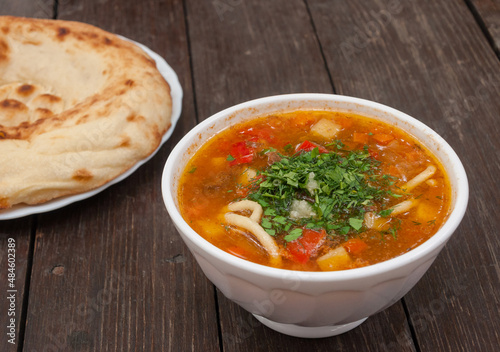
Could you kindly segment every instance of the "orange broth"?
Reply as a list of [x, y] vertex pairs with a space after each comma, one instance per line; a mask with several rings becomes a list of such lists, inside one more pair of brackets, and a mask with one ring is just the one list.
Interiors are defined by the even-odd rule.
[[[286, 269], [307, 271], [342, 270], [370, 265], [399, 256], [418, 246], [435, 234], [447, 218], [450, 209], [451, 193], [448, 179], [440, 162], [418, 141], [400, 129], [377, 120], [350, 113], [322, 111], [294, 111], [260, 117], [230, 127], [220, 132], [207, 141], [189, 161], [180, 179], [178, 191], [180, 211], [187, 223], [201, 236], [224, 251], [253, 262]], [[229, 204], [248, 198], [250, 193], [255, 192], [266, 177], [263, 172], [284, 157], [291, 157], [311, 151], [316, 148], [315, 154], [342, 153], [346, 159], [349, 152], [356, 151], [365, 153], [366, 160], [377, 165], [376, 174], [391, 181], [384, 186], [390, 193], [357, 208], [358, 217], [363, 216], [363, 222], [359, 231], [344, 225], [335, 229], [314, 227], [310, 223], [319, 220], [316, 214], [287, 219], [292, 225], [287, 232], [275, 233], [271, 237], [279, 249], [279, 262], [272, 262], [268, 251], [251, 231], [228, 223], [225, 218]], [[437, 169], [431, 176], [410, 191], [404, 189], [407, 182], [426, 169], [430, 165], [434, 165]], [[386, 209], [410, 199], [412, 205], [410, 209], [397, 215], [383, 214]], [[319, 190], [313, 188], [310, 192], [303, 191], [296, 196], [312, 205]], [[266, 219], [277, 219], [263, 207], [264, 215], [256, 222], [264, 227]], [[338, 248], [341, 253], [340, 260], [332, 261], [328, 255]], [[296, 238], [286, 237], [294, 227], [303, 232]], [[315, 126], [324, 125], [326, 121], [334, 123], [329, 125], [318, 133]], [[242, 210], [234, 212], [249, 217], [251, 212]], [[322, 223], [328, 223], [330, 218], [325, 218]], [[280, 210], [291, 213], [290, 209]]]

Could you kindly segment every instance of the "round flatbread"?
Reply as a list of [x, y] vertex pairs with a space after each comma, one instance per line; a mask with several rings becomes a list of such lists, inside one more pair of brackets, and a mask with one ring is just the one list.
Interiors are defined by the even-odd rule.
[[170, 128], [172, 103], [169, 86], [156, 67], [155, 61], [135, 45], [112, 34], [87, 24], [66, 21], [34, 19], [0, 16], [0, 209], [21, 203], [38, 204], [60, 197], [85, 192], [109, 182], [155, 151], [166, 131]]

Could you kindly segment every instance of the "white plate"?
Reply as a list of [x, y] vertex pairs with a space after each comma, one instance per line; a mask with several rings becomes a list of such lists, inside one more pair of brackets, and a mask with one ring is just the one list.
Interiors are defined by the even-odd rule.
[[109, 182], [100, 187], [87, 192], [70, 196], [58, 198], [42, 204], [36, 205], [16, 205], [11, 208], [0, 211], [0, 220], [5, 220], [23, 217], [29, 215], [51, 211], [90, 197], [96, 195], [110, 186], [123, 180], [129, 176], [134, 172], [142, 165], [154, 156], [163, 144], [169, 139], [172, 134], [181, 114], [183, 91], [177, 76], [175, 72], [160, 55], [157, 54], [147, 47], [141, 44], [124, 37], [120, 36], [121, 38], [134, 43], [146, 52], [151, 58], [155, 60], [158, 69], [170, 86], [171, 90], [172, 104], [171, 126], [163, 137], [159, 146], [153, 153], [146, 158], [140, 161], [127, 171]]

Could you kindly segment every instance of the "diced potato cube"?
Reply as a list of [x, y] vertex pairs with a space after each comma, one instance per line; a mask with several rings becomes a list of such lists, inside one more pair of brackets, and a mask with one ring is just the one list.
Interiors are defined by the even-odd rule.
[[217, 223], [212, 222], [207, 220], [198, 220], [197, 223], [202, 227], [209, 238], [211, 240], [216, 240], [224, 236], [225, 236], [225, 232], [224, 228], [221, 224], [221, 222]]
[[239, 183], [245, 185], [249, 184], [251, 180], [257, 176], [257, 172], [253, 169], [249, 168], [247, 168], [240, 176], [238, 179]]
[[341, 126], [335, 123], [328, 119], [321, 119], [315, 124], [311, 127], [311, 131], [312, 133], [320, 136], [326, 139], [330, 139], [334, 138], [341, 129]]
[[348, 268], [352, 262], [352, 260], [348, 253], [342, 245], [332, 250], [326, 254], [317, 259], [317, 263], [322, 271], [327, 271], [342, 270]]
[[419, 222], [424, 223], [430, 222], [436, 219], [439, 211], [439, 209], [436, 205], [428, 203], [429, 202], [422, 202], [417, 206], [416, 216]]
[[211, 162], [214, 166], [215, 167], [222, 167], [228, 161], [223, 157], [216, 157], [212, 158]]

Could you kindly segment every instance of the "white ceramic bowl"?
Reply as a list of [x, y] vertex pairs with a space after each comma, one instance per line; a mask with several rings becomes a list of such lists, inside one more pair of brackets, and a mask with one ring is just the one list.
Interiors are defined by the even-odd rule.
[[[466, 174], [460, 160], [452, 149], [439, 135], [417, 120], [399, 111], [377, 103], [352, 97], [321, 94], [292, 94], [262, 98], [233, 106], [210, 117], [192, 129], [175, 147], [167, 160], [162, 177], [162, 193], [167, 210], [180, 234], [205, 274], [224, 295], [251, 313], [265, 325], [275, 330], [292, 336], [313, 338], [337, 335], [352, 329], [360, 324], [370, 316], [392, 305], [404, 296], [422, 277], [462, 220], [468, 201], [468, 186]], [[268, 113], [294, 109], [321, 109], [349, 111], [376, 118], [404, 129], [422, 142], [441, 160], [451, 180], [452, 194], [452, 211], [447, 221], [435, 235], [423, 244], [409, 252], [396, 258], [370, 266], [343, 271], [325, 272], [302, 272], [273, 268], [249, 262], [224, 252], [201, 237], [184, 221], [178, 209], [177, 192], [179, 178], [188, 160], [201, 144], [217, 132], [232, 124]]]

